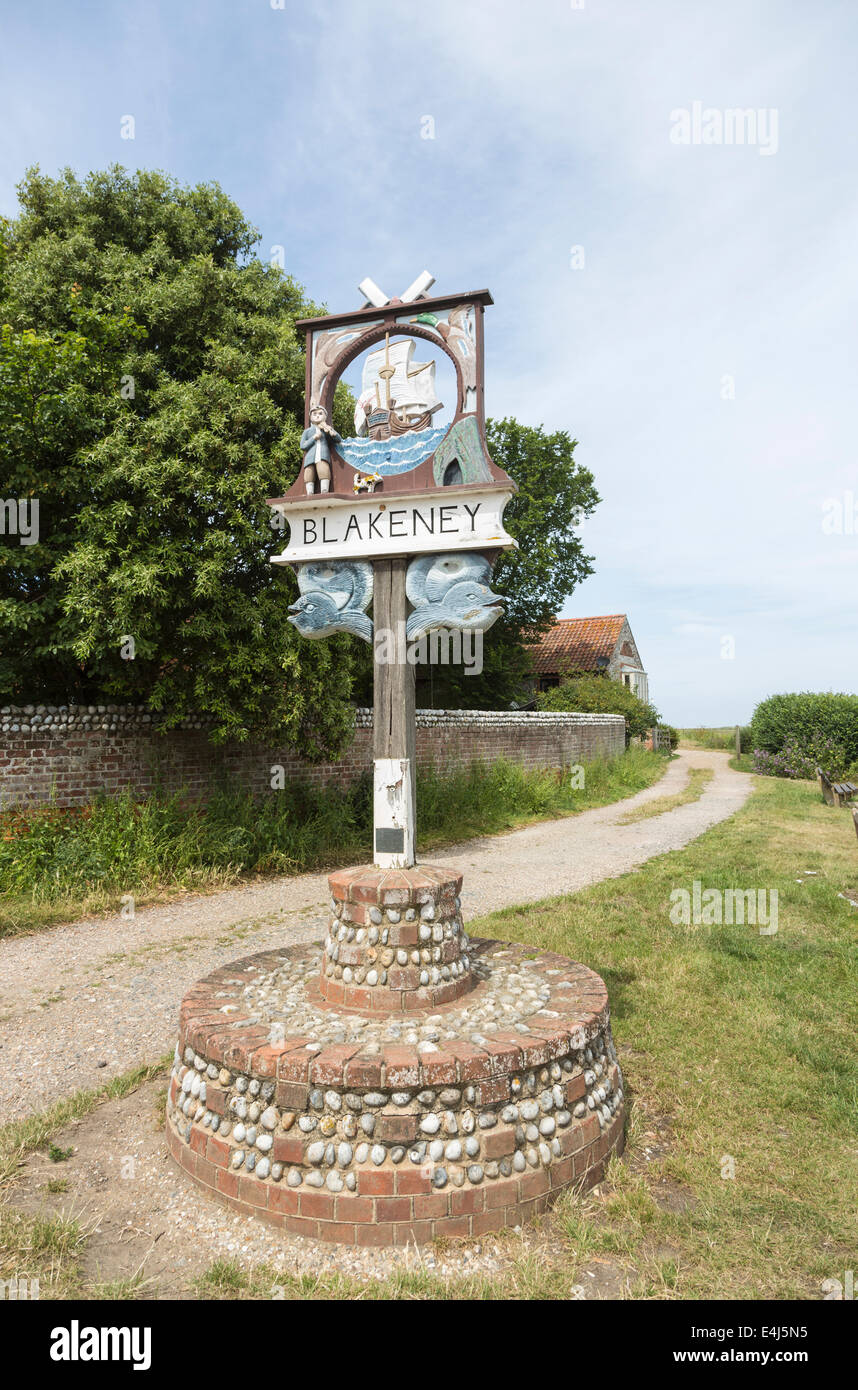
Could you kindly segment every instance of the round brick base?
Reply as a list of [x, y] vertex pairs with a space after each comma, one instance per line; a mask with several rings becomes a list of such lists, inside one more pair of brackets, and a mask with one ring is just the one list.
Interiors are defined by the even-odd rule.
[[292, 1232], [319, 1239], [365, 1245], [420, 1243], [439, 1237], [473, 1236], [531, 1219], [569, 1185], [587, 1187], [600, 1180], [609, 1153], [622, 1151], [624, 1111], [622, 1081], [611, 1036], [606, 988], [598, 975], [566, 958], [516, 944], [474, 940], [467, 944], [469, 993], [410, 1012], [357, 1012], [331, 1000], [320, 987], [321, 945], [285, 948], [229, 964], [194, 987], [182, 1003], [179, 1041], [168, 1093], [167, 1135], [175, 1159], [210, 1196]]

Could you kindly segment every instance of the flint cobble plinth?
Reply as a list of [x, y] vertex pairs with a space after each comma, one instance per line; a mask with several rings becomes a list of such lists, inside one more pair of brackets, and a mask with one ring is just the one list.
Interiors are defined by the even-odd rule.
[[[359, 1245], [400, 1245], [439, 1237], [476, 1236], [540, 1214], [565, 1187], [587, 1187], [600, 1180], [609, 1154], [623, 1151], [624, 1091], [611, 1033], [605, 984], [587, 967], [550, 952], [507, 942], [468, 939], [457, 921], [460, 876], [421, 866], [408, 886], [382, 881], [384, 870], [348, 870], [331, 878], [333, 924], [342, 925], [350, 888], [377, 875], [375, 905], [386, 890], [406, 895], [394, 906], [387, 900], [379, 922], [346, 922], [356, 932], [349, 945], [378, 951], [408, 951], [409, 961], [388, 969], [388, 980], [368, 988], [399, 1001], [395, 1008], [354, 1008], [354, 996], [332, 999], [326, 970], [338, 940], [299, 945], [242, 959], [208, 976], [185, 996], [168, 1096], [167, 1133], [173, 1157], [210, 1196], [294, 1233]], [[441, 1002], [432, 990], [448, 984], [432, 952], [444, 945], [446, 924], [463, 970], [454, 980], [467, 988]], [[440, 979], [419, 985], [420, 951], [427, 951]], [[420, 917], [416, 899], [445, 904], [446, 917]], [[416, 944], [393, 945], [390, 932], [417, 924]], [[418, 970], [417, 983], [389, 977], [391, 969]], [[378, 927], [378, 940], [369, 944], [368, 927]]]

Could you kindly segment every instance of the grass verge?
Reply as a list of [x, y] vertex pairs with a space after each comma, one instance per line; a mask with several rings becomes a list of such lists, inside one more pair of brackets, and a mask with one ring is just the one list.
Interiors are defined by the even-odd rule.
[[618, 820], [617, 824], [626, 825], [663, 814], [700, 798], [714, 775], [713, 769], [690, 767], [687, 785], [680, 792], [653, 800], [629, 811]]
[[[636, 1297], [731, 1298], [820, 1297], [821, 1281], [853, 1267], [858, 1244], [858, 1001], [858, 911], [837, 895], [858, 888], [858, 863], [851, 820], [820, 803], [814, 784], [761, 778], [747, 807], [684, 849], [649, 862], [639, 872], [534, 908], [503, 911], [470, 929], [490, 935], [528, 940], [586, 961], [606, 979], [634, 1120], [629, 1156], [600, 1196], [565, 1205], [559, 1219], [570, 1239], [600, 1257], [614, 1257], [633, 1271]], [[747, 925], [673, 925], [669, 897], [676, 887], [691, 891], [695, 879], [705, 888], [777, 890], [780, 929], [770, 937]]]
[[[0, 1282], [16, 1281], [18, 1297], [71, 1298], [78, 1296], [80, 1284], [80, 1261], [88, 1234], [76, 1219], [60, 1214], [33, 1216], [0, 1205]], [[22, 1283], [26, 1283], [27, 1293], [22, 1293]], [[34, 1292], [33, 1284], [38, 1285], [38, 1295]]]
[[[0, 814], [0, 937], [19, 935], [89, 914], [119, 910], [123, 896], [132, 895], [137, 906], [191, 891], [213, 891], [258, 874], [297, 874], [362, 860], [371, 841], [372, 791], [368, 778], [351, 786], [316, 789], [291, 785], [261, 800], [227, 791], [216, 792], [203, 804], [189, 804], [177, 795], [134, 802], [129, 796], [70, 811], [53, 808]], [[442, 845], [617, 801], [651, 785], [665, 772], [666, 759], [635, 744], [621, 756], [586, 764], [582, 789], [567, 772], [531, 771], [506, 760], [443, 774], [432, 770], [421, 773], [418, 785], [418, 834], [424, 854]]]
[[160, 1074], [172, 1065], [173, 1055], [171, 1053], [154, 1064], [140, 1066], [108, 1081], [101, 1087], [81, 1090], [57, 1102], [46, 1110], [34, 1115], [10, 1122], [0, 1128], [0, 1190], [13, 1179], [15, 1171], [29, 1152], [50, 1146], [54, 1135], [75, 1119], [80, 1119], [104, 1101], [121, 1098], [130, 1094], [141, 1085]]

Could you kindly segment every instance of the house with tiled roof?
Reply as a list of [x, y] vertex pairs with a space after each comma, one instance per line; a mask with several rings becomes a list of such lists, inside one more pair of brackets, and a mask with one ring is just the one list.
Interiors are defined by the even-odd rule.
[[574, 671], [605, 675], [629, 687], [645, 702], [649, 699], [648, 678], [626, 615], [620, 614], [595, 617], [560, 619], [534, 645], [527, 647], [533, 662], [533, 693], [548, 689], [559, 684], [565, 675]]

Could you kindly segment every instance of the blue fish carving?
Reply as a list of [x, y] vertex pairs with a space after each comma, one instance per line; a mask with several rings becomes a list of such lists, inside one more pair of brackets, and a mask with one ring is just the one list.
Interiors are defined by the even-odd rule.
[[490, 589], [491, 564], [483, 555], [473, 552], [454, 552], [445, 554], [420, 556], [409, 564], [406, 576], [406, 594], [414, 609], [406, 623], [406, 635], [409, 640], [416, 640], [434, 629], [486, 631], [501, 615], [504, 600]]
[[338, 561], [312, 561], [297, 567], [298, 583], [301, 597], [289, 607], [290, 619], [302, 636], [313, 639], [323, 638], [339, 631], [349, 632], [371, 643], [373, 632], [372, 620], [365, 614], [373, 595], [373, 572], [371, 563], [358, 560]]

